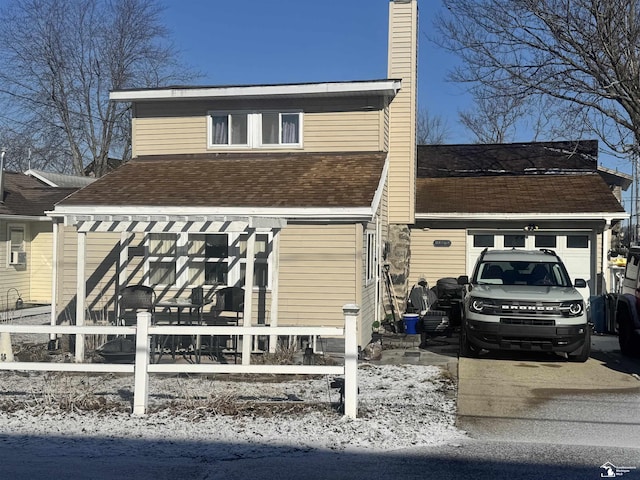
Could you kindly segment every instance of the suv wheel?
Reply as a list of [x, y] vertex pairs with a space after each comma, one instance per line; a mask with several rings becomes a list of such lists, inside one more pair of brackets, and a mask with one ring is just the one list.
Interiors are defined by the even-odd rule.
[[477, 357], [479, 353], [479, 349], [469, 341], [466, 331], [466, 326], [463, 321], [460, 331], [460, 337], [459, 356], [469, 358]]
[[577, 354], [571, 354], [567, 356], [570, 361], [584, 363], [589, 359], [591, 350], [591, 329], [590, 325], [587, 325], [585, 334], [584, 343], [583, 345]]

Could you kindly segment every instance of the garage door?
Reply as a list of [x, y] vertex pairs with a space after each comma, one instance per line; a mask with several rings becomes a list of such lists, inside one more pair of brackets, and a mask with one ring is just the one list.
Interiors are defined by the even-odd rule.
[[[590, 232], [586, 231], [572, 232], [538, 232], [532, 233], [496, 231], [468, 231], [467, 272], [471, 274], [477, 258], [485, 247], [498, 249], [509, 248], [533, 249], [548, 248], [554, 250], [564, 262], [572, 281], [579, 277], [588, 281], [592, 278], [591, 271], [591, 259], [592, 249]], [[589, 294], [588, 290], [581, 293], [588, 299]]]

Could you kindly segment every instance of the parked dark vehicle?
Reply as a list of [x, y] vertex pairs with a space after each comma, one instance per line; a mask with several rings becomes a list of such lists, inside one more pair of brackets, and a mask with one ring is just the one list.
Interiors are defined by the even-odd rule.
[[630, 248], [627, 256], [627, 260], [624, 277], [622, 283], [622, 289], [621, 293], [615, 296], [614, 324], [617, 327], [620, 349], [623, 355], [640, 357], [640, 250], [640, 246], [635, 246]]

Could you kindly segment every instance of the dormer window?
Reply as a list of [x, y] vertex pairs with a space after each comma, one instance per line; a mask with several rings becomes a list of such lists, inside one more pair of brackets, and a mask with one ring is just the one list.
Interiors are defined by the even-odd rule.
[[215, 114], [211, 115], [211, 143], [214, 145], [227, 145], [248, 146], [248, 114], [244, 113], [226, 113], [224, 114]]
[[265, 111], [266, 112], [210, 112], [208, 121], [209, 131], [208, 147], [212, 149], [225, 148], [300, 148], [302, 144], [302, 112], [296, 112]]

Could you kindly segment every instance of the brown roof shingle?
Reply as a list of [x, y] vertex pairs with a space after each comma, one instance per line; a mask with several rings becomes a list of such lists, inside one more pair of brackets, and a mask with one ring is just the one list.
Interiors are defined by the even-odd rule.
[[617, 201], [602, 178], [597, 173], [569, 175], [539, 175], [427, 178], [418, 178], [416, 188], [416, 214], [443, 213], [600, 213], [604, 212], [611, 213], [624, 212], [624, 208]]
[[151, 156], [137, 158], [60, 202], [64, 206], [121, 206], [250, 207], [262, 208], [365, 207], [371, 205], [382, 174], [386, 152], [349, 152], [328, 154], [310, 153], [242, 154], [238, 153], [220, 154]]
[[77, 188], [61, 188], [46, 186], [34, 178], [21, 173], [11, 172], [4, 172], [4, 203], [0, 203], [0, 215], [33, 216], [43, 216], [45, 211], [52, 210], [55, 204], [77, 190]]

